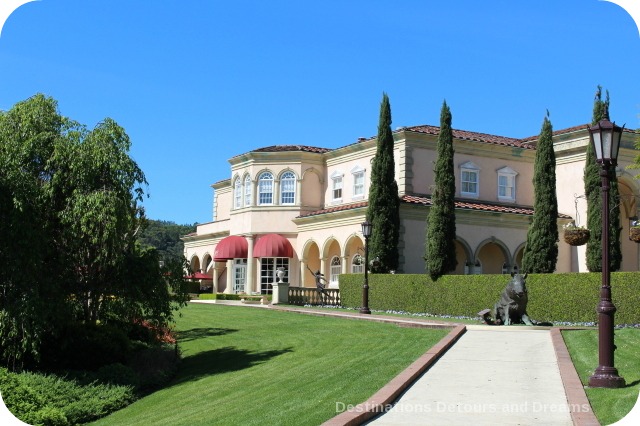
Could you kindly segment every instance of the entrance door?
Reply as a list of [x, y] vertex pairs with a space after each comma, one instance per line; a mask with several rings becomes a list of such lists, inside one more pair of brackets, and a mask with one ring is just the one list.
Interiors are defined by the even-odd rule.
[[234, 283], [233, 292], [237, 294], [237, 293], [241, 293], [246, 292], [245, 287], [246, 283], [246, 279], [247, 259], [234, 259]]

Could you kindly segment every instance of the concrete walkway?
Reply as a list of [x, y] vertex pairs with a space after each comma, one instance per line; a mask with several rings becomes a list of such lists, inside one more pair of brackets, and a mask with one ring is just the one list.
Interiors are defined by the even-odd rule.
[[[323, 425], [334, 426], [369, 424], [378, 426], [393, 425], [475, 425], [503, 425], [594, 426], [599, 424], [592, 411], [561, 335], [561, 329], [543, 327], [466, 325], [438, 322], [425, 319], [402, 318], [379, 315], [362, 315], [353, 312], [304, 309], [290, 307], [253, 305], [303, 314], [338, 317], [392, 323], [406, 327], [449, 328], [449, 334], [367, 400], [354, 407], [347, 407]], [[235, 302], [226, 304], [248, 305]]]
[[589, 407], [569, 407], [549, 330], [533, 329], [526, 327], [494, 327], [469, 325], [464, 335], [419, 379], [406, 391], [389, 411], [369, 423], [376, 425], [522, 425], [573, 425], [570, 409], [589, 410]]

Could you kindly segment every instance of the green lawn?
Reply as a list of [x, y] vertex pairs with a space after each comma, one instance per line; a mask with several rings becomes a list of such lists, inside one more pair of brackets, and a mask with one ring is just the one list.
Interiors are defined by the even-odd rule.
[[[620, 374], [626, 381], [627, 386], [619, 389], [586, 388], [586, 394], [599, 421], [604, 425], [611, 424], [622, 418], [631, 410], [638, 399], [640, 388], [640, 329], [622, 329], [615, 331], [615, 343], [617, 347], [615, 354], [615, 366]], [[590, 377], [598, 365], [598, 335], [597, 330], [577, 330], [563, 331], [562, 335], [568, 348], [573, 362], [583, 384], [587, 385]]]
[[99, 421], [94, 425], [225, 425], [276, 424], [284, 425], [319, 424], [336, 415], [336, 402], [356, 404], [365, 400], [447, 334], [448, 330], [405, 328], [373, 322], [320, 317], [256, 308], [192, 304], [183, 310], [183, 315], [177, 322], [181, 350], [184, 358], [176, 378], [170, 385]]

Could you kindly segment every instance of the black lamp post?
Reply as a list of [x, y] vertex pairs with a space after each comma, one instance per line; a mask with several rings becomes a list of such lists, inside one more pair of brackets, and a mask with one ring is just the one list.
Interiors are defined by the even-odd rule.
[[362, 314], [372, 314], [368, 306], [368, 292], [369, 288], [368, 281], [368, 269], [369, 265], [368, 258], [368, 240], [372, 233], [373, 224], [366, 220], [361, 224], [362, 228], [362, 232], [365, 239], [365, 253], [364, 274], [363, 297], [362, 306], [359, 312]]
[[605, 118], [595, 125], [588, 128], [595, 150], [597, 163], [601, 165], [602, 211], [602, 283], [600, 293], [600, 301], [596, 308], [598, 314], [599, 352], [599, 364], [594, 373], [589, 379], [589, 387], [617, 388], [625, 386], [625, 380], [618, 375], [618, 371], [614, 366], [614, 314], [616, 309], [611, 299], [611, 294], [609, 260], [609, 177], [612, 169], [616, 166], [619, 147], [623, 129]]

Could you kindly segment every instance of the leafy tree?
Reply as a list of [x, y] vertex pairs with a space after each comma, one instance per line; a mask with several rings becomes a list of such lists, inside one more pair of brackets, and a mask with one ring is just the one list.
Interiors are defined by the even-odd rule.
[[391, 127], [391, 111], [388, 95], [384, 92], [381, 104], [377, 140], [377, 152], [372, 164], [371, 183], [369, 191], [369, 204], [366, 217], [373, 225], [373, 231], [369, 243], [370, 258], [380, 260], [370, 270], [375, 273], [382, 273], [397, 269], [399, 260], [398, 247], [400, 220], [399, 222], [399, 204], [398, 189], [394, 175], [395, 171], [394, 158], [394, 142]]
[[66, 324], [77, 320], [77, 313], [84, 323], [131, 321], [135, 319], [148, 319], [161, 326], [171, 321], [174, 308], [187, 302], [182, 283], [182, 262], [173, 262], [171, 276], [160, 269], [156, 251], [143, 249], [136, 243], [137, 235], [144, 224], [144, 211], [139, 205], [144, 194], [143, 186], [146, 182], [143, 172], [129, 156], [130, 141], [124, 130], [111, 119], [106, 119], [91, 131], [59, 114], [56, 101], [42, 95], [37, 95], [0, 114], [0, 329], [0, 357], [9, 367], [18, 369], [24, 361], [38, 361], [43, 335], [52, 336]]
[[[593, 143], [588, 143], [584, 176], [585, 194], [587, 201], [587, 227], [590, 231], [590, 237], [587, 243], [586, 256], [587, 269], [592, 272], [601, 272], [602, 268], [602, 201], [600, 172], [601, 168], [597, 163]], [[619, 270], [622, 258], [620, 235], [621, 228], [620, 223], [619, 195], [617, 178], [614, 173], [610, 173], [609, 205], [610, 209], [609, 218], [609, 267], [611, 271]], [[609, 119], [609, 93], [606, 91], [606, 99], [602, 101], [602, 87], [598, 86], [594, 103], [592, 121], [592, 126], [605, 118]]]
[[142, 244], [156, 248], [156, 249], [161, 260], [178, 259], [182, 258], [184, 251], [184, 244], [181, 237], [195, 231], [196, 225], [179, 225], [170, 221], [153, 220], [149, 219], [146, 225], [139, 236], [138, 241]]
[[438, 157], [435, 170], [435, 187], [431, 198], [432, 203], [427, 220], [426, 253], [426, 267], [432, 279], [435, 280], [446, 273], [455, 270], [457, 264], [455, 244], [456, 232], [454, 199], [456, 190], [455, 185], [453, 137], [451, 125], [452, 116], [449, 108], [445, 100], [441, 109], [440, 128], [438, 139]]
[[65, 279], [64, 257], [57, 248], [55, 229], [56, 218], [50, 208], [51, 202], [43, 188], [49, 186], [54, 170], [49, 161], [60, 142], [74, 128], [74, 124], [57, 113], [57, 102], [39, 95], [20, 103], [7, 112], [0, 111], [0, 357], [8, 367], [15, 369], [21, 366], [25, 358], [37, 359], [43, 334], [51, 330], [51, 326], [63, 313], [67, 304], [64, 292], [58, 284]]
[[524, 251], [522, 268], [524, 272], [533, 273], [551, 273], [555, 271], [558, 257], [558, 227], [557, 223], [558, 213], [556, 190], [556, 163], [552, 137], [553, 131], [551, 122], [545, 117], [536, 147], [533, 182], [534, 186], [534, 213], [532, 223], [528, 230], [526, 246]]

